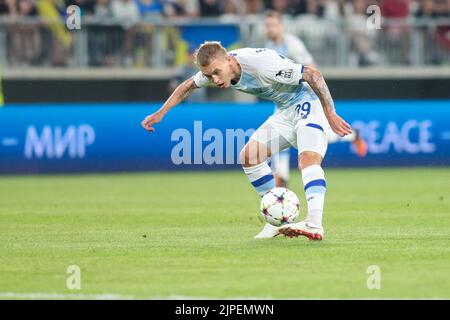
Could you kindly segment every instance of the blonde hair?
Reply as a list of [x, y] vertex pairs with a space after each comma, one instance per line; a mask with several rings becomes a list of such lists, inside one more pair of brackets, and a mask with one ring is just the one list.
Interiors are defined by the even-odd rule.
[[209, 65], [212, 61], [214, 59], [222, 55], [227, 55], [227, 50], [222, 46], [220, 42], [216, 41], [206, 41], [195, 51], [195, 61], [198, 66], [205, 67]]

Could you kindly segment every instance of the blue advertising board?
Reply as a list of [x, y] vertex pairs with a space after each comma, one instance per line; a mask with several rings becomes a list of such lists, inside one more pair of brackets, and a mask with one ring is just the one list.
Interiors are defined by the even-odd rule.
[[199, 25], [193, 24], [182, 26], [180, 28], [180, 34], [182, 41], [186, 42], [188, 48], [195, 48], [199, 47], [202, 43], [211, 39], [215, 39], [215, 41], [220, 41], [222, 45], [226, 48], [230, 48], [233, 46], [238, 44], [240, 40], [240, 29], [239, 25], [233, 24], [220, 24], [222, 25], [213, 24], [207, 25], [203, 24]]
[[[156, 128], [156, 132], [151, 134], [141, 128], [140, 123], [144, 117], [158, 109], [160, 104], [93, 104], [71, 105], [8, 105], [0, 109], [0, 173], [80, 172], [191, 169], [214, 169], [237, 168], [239, 151], [252, 133], [273, 111], [273, 105], [269, 103], [241, 104], [218, 103], [184, 104], [173, 109]], [[450, 165], [450, 101], [337, 101], [336, 106], [340, 115], [356, 128], [368, 142], [368, 156], [362, 159], [357, 157], [349, 143], [337, 143], [329, 146], [325, 163], [327, 167], [338, 166], [357, 167], [372, 166], [415, 166]], [[292, 149], [291, 164], [295, 166], [296, 150]]]

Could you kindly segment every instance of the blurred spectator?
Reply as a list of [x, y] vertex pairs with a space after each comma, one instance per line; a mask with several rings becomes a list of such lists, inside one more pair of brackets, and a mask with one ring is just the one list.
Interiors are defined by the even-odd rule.
[[409, 16], [410, 12], [410, 0], [382, 0], [381, 5], [381, 13], [384, 18], [393, 19], [388, 25], [383, 28], [385, 34], [388, 42], [392, 49], [393, 54], [390, 56], [392, 62], [400, 64], [411, 64], [410, 57], [409, 38], [410, 28], [406, 24], [406, 20]]
[[231, 17], [239, 14], [240, 12], [240, 7], [238, 1], [234, 0], [224, 0], [223, 3], [223, 16], [231, 16]]
[[114, 18], [123, 24], [128, 26], [128, 27], [133, 25], [139, 21], [140, 8], [144, 7], [140, 4], [148, 0], [140, 0], [136, 2], [133, 0], [113, 0], [111, 4], [112, 14]]
[[[409, 16], [410, 10], [410, 0], [383, 0], [381, 3], [381, 12], [383, 17], [393, 19], [405, 19]], [[387, 30], [388, 35], [394, 39], [400, 38], [403, 32], [407, 30], [400, 24], [393, 24], [388, 25]]]
[[198, 0], [169, 0], [164, 6], [164, 12], [166, 16], [171, 17], [197, 17], [199, 14], [199, 5]]
[[219, 16], [223, 13], [223, 9], [219, 0], [199, 0], [200, 15], [203, 17], [206, 17]]
[[[8, 25], [8, 30], [12, 43], [12, 50], [11, 55], [17, 64], [28, 64], [35, 65], [39, 63], [41, 58], [41, 41], [40, 32], [37, 25], [31, 24], [16, 23]], [[3, 9], [5, 13], [8, 13], [11, 18], [20, 19], [33, 18], [37, 17], [37, 13], [34, 0], [6, 0]]]
[[256, 14], [260, 14], [264, 12], [265, 8], [264, 4], [263, 4], [262, 0], [244, 0], [244, 14], [248, 14], [251, 15]]
[[96, 19], [98, 21], [105, 21], [105, 22], [112, 17], [112, 11], [110, 5], [110, 0], [96, 0], [93, 9], [93, 15]]
[[317, 0], [308, 0], [307, 3], [307, 8], [308, 12], [306, 13], [311, 14], [317, 16], [321, 15], [320, 14], [320, 8], [319, 4]]
[[[16, 0], [0, 0], [0, 17], [4, 16], [10, 19], [14, 18], [18, 16], [18, 12], [16, 2]], [[14, 40], [16, 36], [14, 35], [19, 32], [18, 31], [18, 27], [12, 24], [7, 24], [6, 29], [12, 42], [12, 47], [11, 45], [8, 49], [7, 55], [12, 58], [16, 56], [17, 45]]]
[[434, 0], [419, 0], [418, 5], [417, 12], [416, 10], [415, 16], [419, 18], [432, 18], [436, 17], [436, 14], [434, 4]]
[[[416, 18], [424, 19], [428, 19], [437, 17], [437, 13], [435, 9], [435, 0], [420, 0], [416, 9], [415, 14]], [[431, 26], [419, 25], [416, 29], [419, 33], [421, 37], [421, 41], [424, 43], [431, 44], [436, 42], [437, 38], [437, 34], [435, 28]], [[439, 61], [439, 51], [437, 46], [429, 46], [429, 48], [424, 55], [424, 63], [429, 64], [437, 64]]]
[[342, 5], [343, 5], [340, 0], [321, 0], [317, 2], [319, 3], [318, 16], [326, 19], [335, 20], [339, 19], [341, 17], [343, 9]]
[[267, 0], [266, 4], [267, 8], [277, 11], [283, 14], [302, 15], [309, 15], [316, 16], [322, 18], [333, 19], [340, 18], [342, 14], [343, 0]]
[[15, 0], [0, 0], [0, 16], [4, 16], [12, 14], [11, 13], [11, 11], [16, 11], [16, 9]]
[[[143, 67], [146, 65], [151, 65], [153, 43], [153, 39], [155, 30], [154, 26], [150, 24], [143, 24], [145, 25], [140, 25], [136, 31], [135, 54], [136, 55], [135, 64], [139, 67]], [[138, 7], [141, 19], [161, 18], [164, 14], [166, 2], [165, 0], [135, 0]]]
[[112, 19], [112, 12], [110, 4], [110, 0], [95, 0], [92, 16], [94, 20], [94, 24], [87, 27], [90, 36], [88, 38], [89, 61], [89, 65], [94, 66], [111, 66], [114, 62], [113, 56], [116, 51], [115, 44], [111, 41], [111, 37], [107, 37], [106, 34], [113, 35], [121, 31], [121, 29], [115, 26], [103, 25]]
[[436, 16], [439, 17], [450, 17], [450, 1], [448, 0], [435, 0], [435, 8]]
[[374, 37], [376, 36], [376, 31], [367, 29], [367, 2], [364, 0], [353, 0], [347, 3], [344, 8], [345, 17], [347, 21], [350, 39], [351, 41], [351, 51], [349, 57], [349, 64], [353, 66], [367, 66], [381, 64], [382, 62], [382, 58], [373, 48]]
[[[441, 47], [446, 51], [444, 54], [448, 60], [448, 54], [450, 50], [450, 24], [447, 23], [446, 25], [440, 25], [437, 30], [437, 40]], [[436, 10], [436, 17], [449, 18], [450, 16], [450, 0], [436, 0], [435, 6]]]
[[45, 45], [46, 54], [50, 56], [51, 64], [54, 66], [67, 66], [70, 51], [72, 47], [73, 41], [72, 34], [67, 29], [64, 23], [58, 24], [53, 22], [56, 20], [61, 20], [61, 13], [65, 13], [66, 8], [63, 0], [60, 1], [56, 0], [37, 0], [36, 7], [40, 20], [47, 23], [43, 24], [44, 28], [43, 33], [46, 36], [45, 41], [51, 45]]
[[187, 15], [186, 9], [182, 0], [173, 0], [168, 2], [164, 5], [163, 10], [164, 15], [170, 18], [171, 17], [182, 17]]
[[93, 0], [65, 0], [65, 6], [67, 7], [71, 5], [76, 5], [80, 8], [81, 14], [81, 16], [92, 15], [94, 14], [95, 1]]
[[282, 14], [286, 14], [289, 13], [288, 10], [289, 9], [288, 4], [288, 0], [271, 0], [268, 5], [268, 8], [272, 10], [276, 11]]
[[184, 0], [184, 6], [188, 17], [195, 17], [199, 16], [200, 13], [199, 2], [198, 0]]
[[404, 18], [408, 17], [410, 10], [410, 0], [383, 0], [381, 3], [381, 7], [382, 15], [387, 18]]
[[291, 6], [293, 15], [305, 15], [310, 13], [308, 9], [308, 2], [311, 2], [308, 0], [291, 0], [290, 6]]
[[132, 2], [136, 4], [140, 17], [146, 18], [147, 17], [160, 17], [163, 13], [164, 7], [161, 1], [159, 0], [132, 0], [129, 2]]
[[[133, 64], [133, 51], [134, 41], [136, 29], [136, 25], [140, 19], [140, 13], [139, 8], [137, 4], [134, 0], [113, 0], [111, 7], [113, 16], [118, 22], [122, 24], [122, 30], [121, 35], [124, 36], [123, 47], [124, 55], [123, 64], [128, 67]], [[142, 3], [148, 0], [138, 0]]]
[[140, 19], [140, 15], [144, 16], [148, 11], [148, 7], [142, 5], [145, 0], [139, 0], [135, 2], [134, 0], [112, 0], [111, 7], [112, 16], [119, 22], [127, 28], [129, 28], [138, 23]]
[[[32, 25], [22, 25], [20, 28], [20, 40], [17, 40], [23, 42], [20, 44], [21, 56], [24, 60], [34, 65], [39, 63], [41, 52], [41, 41], [40, 32], [38, 26], [30, 24]], [[19, 16], [26, 17], [31, 17], [35, 18], [37, 15], [37, 13], [34, 0], [19, 0], [18, 2]]]

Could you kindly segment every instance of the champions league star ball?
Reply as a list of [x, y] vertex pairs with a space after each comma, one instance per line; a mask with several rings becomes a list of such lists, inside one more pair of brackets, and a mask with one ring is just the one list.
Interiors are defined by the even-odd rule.
[[285, 188], [276, 187], [272, 189], [265, 194], [264, 195], [261, 200], [260, 210], [260, 214], [264, 221], [269, 223], [274, 226], [280, 226], [284, 224], [291, 223], [297, 218], [299, 214], [300, 204], [299, 200], [295, 193]]

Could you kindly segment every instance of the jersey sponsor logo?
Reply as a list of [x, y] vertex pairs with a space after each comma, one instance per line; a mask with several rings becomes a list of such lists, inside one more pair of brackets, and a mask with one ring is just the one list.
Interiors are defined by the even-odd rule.
[[275, 76], [278, 77], [278, 76], [282, 77], [286, 79], [290, 79], [292, 78], [293, 70], [294, 69], [289, 69], [285, 70], [281, 70], [277, 72]]

